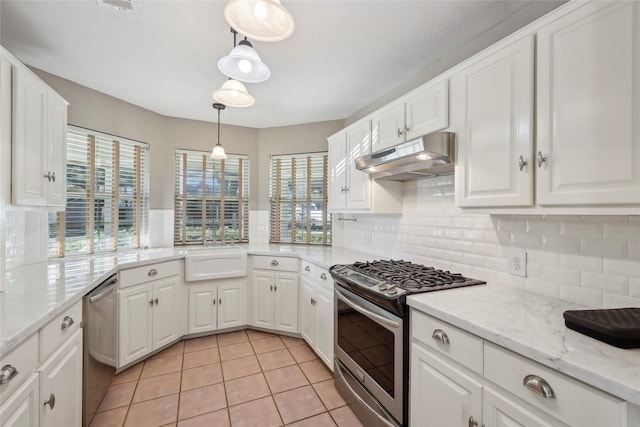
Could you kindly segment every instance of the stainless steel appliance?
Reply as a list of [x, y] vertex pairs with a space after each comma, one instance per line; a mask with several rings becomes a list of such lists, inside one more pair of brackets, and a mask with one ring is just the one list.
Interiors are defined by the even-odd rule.
[[335, 348], [334, 374], [337, 389], [366, 427], [396, 427], [408, 425], [409, 326], [409, 309], [406, 303], [406, 295], [483, 284], [483, 281], [470, 279], [461, 275], [399, 260], [381, 260], [369, 262], [359, 262], [349, 265], [335, 265], [329, 269], [335, 283], [335, 306], [334, 310]]
[[83, 427], [89, 425], [110, 384], [116, 369], [117, 309], [117, 275], [112, 275], [83, 298], [83, 323], [84, 353], [83, 376]]

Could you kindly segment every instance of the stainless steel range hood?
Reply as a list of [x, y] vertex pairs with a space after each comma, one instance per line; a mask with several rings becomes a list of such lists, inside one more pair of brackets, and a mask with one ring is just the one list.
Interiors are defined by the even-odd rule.
[[451, 132], [437, 132], [388, 148], [355, 159], [357, 169], [366, 172], [373, 178], [381, 180], [407, 181], [453, 173], [455, 160], [455, 134]]

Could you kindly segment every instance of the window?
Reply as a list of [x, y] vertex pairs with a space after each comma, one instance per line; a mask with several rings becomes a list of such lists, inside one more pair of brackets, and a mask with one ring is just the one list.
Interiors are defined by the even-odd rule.
[[66, 255], [145, 247], [148, 239], [148, 144], [117, 137], [69, 125], [67, 132], [67, 199], [65, 212], [50, 213], [49, 222], [49, 256], [62, 257]]
[[208, 239], [220, 241], [248, 242], [249, 180], [249, 157], [245, 155], [236, 155], [228, 154], [227, 160], [212, 160], [207, 152], [176, 150], [175, 165], [175, 205], [174, 241], [175, 245], [202, 244]]
[[270, 215], [271, 221], [270, 242], [278, 243], [331, 244], [331, 224], [330, 217], [327, 211], [327, 153], [311, 153], [307, 154], [272, 156], [270, 164]]

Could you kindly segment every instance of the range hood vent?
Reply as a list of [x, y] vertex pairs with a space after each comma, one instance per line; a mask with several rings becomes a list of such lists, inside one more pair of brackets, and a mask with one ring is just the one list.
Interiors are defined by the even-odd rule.
[[366, 172], [373, 178], [381, 180], [407, 181], [454, 173], [455, 153], [455, 134], [451, 132], [437, 132], [388, 148], [355, 159], [357, 169]]

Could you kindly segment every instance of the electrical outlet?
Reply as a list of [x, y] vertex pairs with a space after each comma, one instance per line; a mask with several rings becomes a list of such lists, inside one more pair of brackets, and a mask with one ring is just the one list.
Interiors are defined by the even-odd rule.
[[510, 273], [517, 276], [526, 277], [526, 272], [527, 258], [526, 251], [522, 250], [513, 250], [509, 258], [509, 263]]
[[364, 233], [364, 244], [367, 245], [371, 245], [372, 243], [372, 232], [369, 231]]

